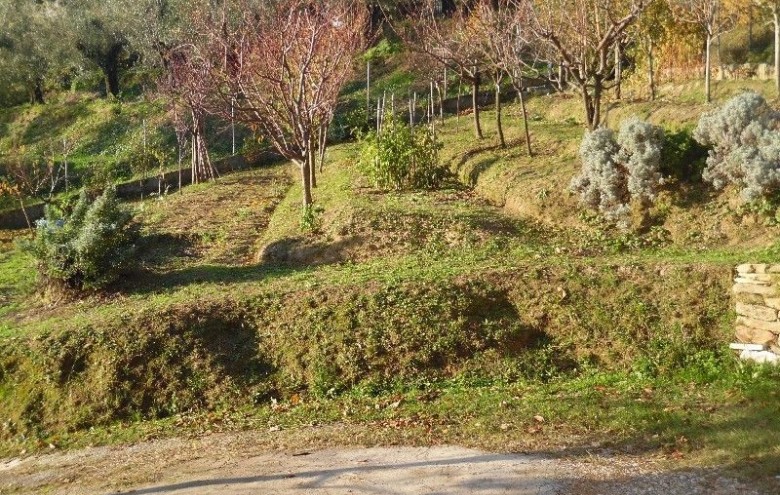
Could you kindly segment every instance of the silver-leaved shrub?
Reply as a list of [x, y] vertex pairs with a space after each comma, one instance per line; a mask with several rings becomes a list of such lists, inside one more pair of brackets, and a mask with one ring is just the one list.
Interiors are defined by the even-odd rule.
[[736, 185], [741, 188], [741, 194], [744, 200], [753, 201], [769, 195], [780, 189], [780, 138], [777, 134], [780, 127], [780, 114], [773, 110], [762, 96], [754, 92], [745, 92], [733, 98], [718, 108], [706, 113], [701, 117], [693, 136], [700, 144], [710, 147], [706, 168], [703, 172], [703, 178], [719, 190], [729, 185]]
[[645, 208], [654, 202], [659, 186], [663, 183], [660, 169], [661, 153], [663, 148], [664, 134], [662, 129], [634, 117], [623, 122], [617, 134], [608, 128], [600, 128], [585, 135], [580, 147], [580, 154], [582, 165], [581, 173], [572, 180], [571, 190], [579, 195], [582, 203], [588, 207], [599, 211], [607, 220], [615, 223], [622, 228], [627, 228], [631, 225], [630, 217], [632, 201]]

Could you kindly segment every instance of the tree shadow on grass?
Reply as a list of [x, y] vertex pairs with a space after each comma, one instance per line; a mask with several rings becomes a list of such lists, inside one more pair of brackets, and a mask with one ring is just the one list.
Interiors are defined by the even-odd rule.
[[114, 289], [127, 294], [149, 294], [170, 291], [192, 285], [207, 284], [239, 284], [281, 278], [307, 270], [290, 266], [263, 264], [241, 265], [224, 265], [205, 264], [164, 271], [140, 270], [116, 284]]
[[525, 143], [524, 138], [516, 138], [507, 142], [507, 146], [503, 148], [498, 144], [474, 148], [450, 159], [446, 164], [447, 168], [454, 171], [458, 176], [462, 174], [467, 163], [485, 153], [502, 151], [503, 152], [512, 152], [512, 157], [505, 156], [501, 157], [492, 155], [479, 160], [469, 169], [466, 177], [468, 185], [472, 187], [476, 185], [480, 177], [493, 166], [502, 159], [514, 159], [518, 156], [515, 154]]
[[469, 185], [476, 186], [481, 175], [490, 169], [498, 160], [498, 158], [487, 158], [482, 160], [477, 161], [474, 165], [468, 172], [467, 180]]
[[[456, 172], [460, 172], [464, 165], [470, 160], [483, 153], [495, 151], [501, 148], [497, 143], [496, 145], [492, 145], [473, 148], [461, 154], [450, 159], [446, 165], [452, 170], [453, 168]], [[456, 159], [458, 157], [457, 163], [453, 165]]]
[[[418, 493], [422, 482], [433, 476], [448, 486], [440, 486], [441, 491], [433, 491], [432, 494], [456, 493], [476, 493], [487, 489], [516, 494], [545, 493], [538, 490], [549, 482], [540, 479], [537, 473], [522, 478], [517, 472], [524, 463], [529, 472], [534, 468], [529, 464], [537, 459], [533, 457], [483, 453], [476, 452], [471, 455], [437, 459], [408, 460], [404, 462], [366, 460], [339, 466], [337, 460], [327, 468], [316, 462], [310, 464], [306, 458], [294, 463], [299, 467], [277, 473], [230, 477], [206, 478], [135, 490], [128, 492], [140, 495], [173, 493], [184, 491], [216, 489], [239, 493], [259, 493], [264, 488], [271, 491], [279, 490], [279, 484], [289, 484], [284, 493], [307, 493], [336, 490], [340, 493], [360, 493], [391, 494]], [[471, 479], [459, 481], [444, 479], [451, 478], [445, 471], [480, 470], [479, 465], [485, 465], [486, 472]], [[505, 469], [508, 463], [513, 464], [514, 470]], [[388, 483], [390, 477], [394, 482]]]
[[311, 242], [303, 238], [287, 238], [274, 242], [265, 249], [261, 263], [240, 265], [202, 264], [167, 270], [163, 268], [172, 257], [180, 256], [190, 243], [186, 238], [169, 239], [166, 234], [144, 241], [153, 245], [164, 246], [155, 251], [146, 251], [147, 266], [129, 274], [117, 283], [114, 288], [122, 292], [132, 294], [148, 294], [167, 291], [196, 284], [236, 284], [272, 280], [312, 270], [319, 266], [337, 264], [347, 261], [350, 256], [350, 252], [363, 242], [362, 238], [353, 236], [343, 238], [333, 242]]
[[[128, 491], [140, 495], [179, 493], [191, 493], [195, 491], [224, 490], [234, 493], [256, 493], [264, 488], [272, 491], [282, 489], [286, 493], [306, 493], [335, 490], [341, 493], [372, 493], [386, 495], [419, 492], [420, 487], [434, 483], [438, 488], [432, 494], [459, 493], [506, 493], [515, 495], [601, 493], [612, 495], [628, 493], [668, 493], [672, 494], [737, 493], [753, 495], [778, 493], [780, 483], [767, 473], [760, 479], [723, 472], [723, 467], [658, 468], [651, 463], [634, 458], [630, 466], [614, 462], [613, 456], [584, 451], [576, 454], [567, 453], [564, 460], [556, 461], [557, 455], [502, 454], [471, 452], [452, 457], [426, 453], [424, 459], [376, 460], [376, 453], [369, 450], [357, 461], [335, 457], [325, 464], [322, 458], [328, 452], [310, 453], [297, 460], [287, 454], [279, 454], [283, 472], [274, 472], [261, 465], [243, 467], [242, 475], [209, 477], [208, 471], [195, 478]], [[726, 470], [740, 469], [740, 465], [725, 465]], [[780, 462], [780, 458], [773, 456], [773, 462]]]

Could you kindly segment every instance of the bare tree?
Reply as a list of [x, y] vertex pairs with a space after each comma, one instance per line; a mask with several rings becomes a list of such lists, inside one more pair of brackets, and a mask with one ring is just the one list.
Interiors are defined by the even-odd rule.
[[15, 198], [19, 204], [28, 226], [32, 230], [32, 225], [25, 206], [25, 198], [39, 198], [46, 203], [50, 202], [60, 183], [63, 179], [62, 167], [57, 166], [52, 156], [43, 156], [33, 153], [26, 153], [26, 150], [14, 148], [3, 156], [2, 168], [5, 174], [0, 177], [0, 195], [7, 195]]
[[490, 67], [495, 88], [497, 124], [501, 146], [505, 146], [501, 121], [501, 83], [504, 78], [508, 78], [518, 96], [521, 106], [526, 145], [529, 155], [533, 155], [524, 93], [524, 72], [528, 70], [535, 71], [536, 56], [531, 45], [531, 33], [528, 28], [530, 12], [528, 3], [523, 0], [480, 0], [476, 11], [474, 27], [479, 33], [474, 37], [479, 40], [484, 59]]
[[682, 22], [689, 23], [701, 29], [705, 36], [705, 98], [707, 103], [711, 102], [711, 73], [712, 45], [713, 41], [733, 28], [736, 22], [736, 16], [725, 9], [721, 0], [673, 0], [675, 16]]
[[568, 80], [578, 88], [583, 100], [588, 128], [595, 129], [601, 124], [601, 105], [604, 92], [614, 86], [615, 62], [613, 51], [627, 28], [633, 24], [648, 4], [650, 0], [531, 0], [534, 6], [531, 27], [537, 38], [547, 46], [550, 60], [560, 60], [568, 76]]
[[647, 77], [650, 101], [655, 101], [657, 93], [656, 72], [656, 49], [670, 37], [670, 26], [673, 22], [671, 9], [668, 0], [652, 0], [627, 37], [637, 39], [637, 52], [644, 56], [647, 70]]
[[484, 138], [480, 123], [479, 100], [479, 90], [482, 80], [484, 68], [483, 53], [473, 38], [472, 18], [473, 10], [470, 2], [463, 2], [449, 18], [439, 15], [436, 0], [425, 0], [418, 12], [414, 16], [414, 22], [400, 24], [396, 24], [396, 29], [410, 49], [422, 52], [440, 64], [458, 74], [460, 78], [471, 85], [475, 136], [479, 139]]
[[192, 184], [215, 178], [216, 172], [209, 158], [205, 132], [208, 100], [213, 91], [213, 67], [209, 58], [202, 53], [203, 49], [190, 42], [163, 50], [161, 54], [165, 70], [159, 82], [158, 86], [163, 94], [170, 98], [170, 111], [173, 115], [172, 120], [176, 123], [178, 137], [182, 127], [186, 128], [191, 143], [191, 176]]
[[220, 93], [226, 103], [235, 98], [235, 118], [253, 128], [259, 129], [283, 156], [300, 167], [304, 209], [313, 205], [312, 188], [316, 183], [316, 162], [323, 157], [327, 131], [336, 107], [339, 93], [352, 71], [355, 55], [364, 47], [368, 24], [368, 10], [356, 1], [344, 0], [324, 0], [316, 2], [305, 0], [285, 0], [263, 3], [240, 0], [238, 12], [226, 12], [221, 25], [214, 25], [211, 30], [216, 72], [220, 79]]
[[762, 11], [771, 16], [771, 20], [774, 30], [774, 72], [777, 95], [780, 99], [780, 0], [753, 0], [755, 5], [761, 8]]

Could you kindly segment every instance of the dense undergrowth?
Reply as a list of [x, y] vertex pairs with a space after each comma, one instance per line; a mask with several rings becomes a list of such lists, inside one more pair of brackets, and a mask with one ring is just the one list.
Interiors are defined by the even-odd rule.
[[[109, 290], [74, 301], [36, 295], [31, 261], [2, 236], [0, 247], [0, 452], [12, 454], [53, 444], [67, 446], [174, 433], [185, 423], [194, 430], [341, 422], [372, 427], [391, 421], [404, 425], [409, 434], [368, 436], [363, 441], [452, 442], [505, 450], [608, 443], [623, 448], [662, 448], [712, 462], [744, 467], [745, 451], [758, 451], [751, 464], [759, 471], [779, 459], [774, 434], [759, 442], [733, 439], [734, 432], [750, 436], [767, 429], [778, 399], [767, 392], [778, 382], [775, 373], [738, 364], [726, 347], [732, 332], [731, 270], [737, 262], [777, 260], [776, 227], [759, 214], [740, 212], [730, 205], [729, 192], [716, 196], [681, 180], [679, 190], [667, 190], [651, 214], [653, 225], [629, 235], [612, 230], [586, 215], [576, 215], [576, 199], [564, 191], [578, 167], [576, 152], [583, 127], [570, 118], [577, 101], [541, 96], [530, 101], [536, 157], [528, 158], [519, 147], [519, 128], [509, 130], [510, 149], [495, 148], [488, 123], [484, 142], [473, 142], [466, 117], [448, 119], [439, 130], [443, 157], [454, 176], [435, 192], [379, 192], [355, 172], [356, 145], [331, 147], [316, 195], [320, 209], [309, 231], [300, 231], [299, 190], [285, 164], [244, 172], [133, 205], [141, 228], [137, 265]], [[702, 107], [686, 101], [683, 93], [653, 106], [627, 102], [612, 113], [637, 114], [687, 130]], [[510, 121], [518, 109], [508, 106]]]

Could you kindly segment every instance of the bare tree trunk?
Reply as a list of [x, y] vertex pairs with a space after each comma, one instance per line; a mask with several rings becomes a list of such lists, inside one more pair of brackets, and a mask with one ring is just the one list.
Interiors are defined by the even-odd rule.
[[773, 11], [773, 17], [775, 41], [774, 65], [775, 73], [775, 84], [778, 97], [780, 97], [780, 11], [776, 7]]
[[706, 103], [711, 103], [711, 53], [712, 37], [708, 32], [706, 39], [705, 71], [705, 95]]
[[618, 41], [615, 46], [615, 93], [616, 99], [620, 100], [622, 97], [622, 44]]
[[525, 101], [525, 97], [523, 93], [523, 81], [521, 75], [517, 79], [513, 79], [513, 84], [517, 92], [521, 108], [524, 128], [525, 140], [528, 153], [529, 156], [533, 156], [528, 120], [528, 115]]
[[309, 139], [308, 156], [309, 166], [310, 184], [312, 188], [317, 188], [316, 165], [315, 161], [317, 156], [315, 149], [314, 137], [312, 134]]
[[67, 143], [65, 139], [63, 139], [63, 161], [64, 175], [65, 193], [69, 192], [69, 171], [68, 156]]
[[601, 122], [601, 105], [602, 87], [602, 83], [598, 78], [594, 83], [594, 87], [592, 99], [592, 112], [593, 118], [591, 124], [591, 129], [597, 129]]
[[480, 79], [478, 75], [472, 79], [472, 100], [474, 121], [475, 131], [475, 135], [477, 139], [483, 139], [483, 135], [480, 123], [480, 118], [478, 96]]
[[199, 131], [200, 125], [197, 117], [193, 114], [193, 125], [191, 141], [191, 184], [197, 184], [200, 180], [200, 175], [199, 171], [200, 167], [199, 136]]
[[197, 138], [197, 134], [193, 133], [191, 140], [191, 184], [195, 184], [199, 182], [199, 176], [198, 172], [199, 164]]
[[409, 94], [409, 100], [408, 104], [409, 108], [409, 124], [411, 133], [413, 134], [414, 132], [415, 121], [414, 104], [412, 97]]
[[656, 96], [655, 78], [654, 67], [654, 46], [652, 40], [648, 40], [648, 78], [650, 93], [650, 100], [655, 102]]
[[562, 92], [565, 88], [567, 83], [567, 74], [564, 68], [563, 62], [558, 65], [558, 73], [559, 71], [558, 80], [558, 90]]
[[303, 194], [303, 206], [304, 210], [308, 209], [313, 203], [309, 169], [310, 161], [309, 156], [304, 156], [302, 160], [298, 164], [301, 170], [301, 175]]
[[440, 120], [444, 120], [444, 101], [443, 94], [441, 88], [441, 87], [438, 81], [436, 81], [435, 84], [436, 91], [438, 96], [439, 104], [439, 108]]
[[460, 105], [462, 90], [462, 81], [459, 77], [458, 82], [458, 89], [456, 101], [456, 121], [459, 121], [460, 117]]
[[495, 100], [496, 122], [498, 135], [499, 139], [499, 143], [501, 148], [506, 148], [506, 143], [502, 125], [502, 115], [501, 98], [500, 79], [497, 75], [495, 85]]
[[591, 96], [588, 92], [587, 87], [583, 87], [581, 90], [583, 102], [585, 108], [586, 124], [590, 130], [594, 130], [594, 127], [592, 126], [593, 116], [593, 108]]
[[377, 100], [376, 117], [376, 129], [377, 135], [381, 134], [381, 100]]
[[45, 99], [43, 86], [43, 82], [42, 78], [36, 78], [34, 82], [32, 92], [33, 96], [32, 101], [33, 104], [45, 104]]
[[192, 142], [192, 155], [191, 159], [192, 177], [192, 183], [196, 184], [206, 180], [214, 180], [217, 174], [210, 161], [205, 140], [205, 131], [203, 119], [200, 115], [193, 115]]
[[311, 158], [310, 159], [309, 171], [310, 173], [310, 182], [312, 189], [317, 187], [316, 169], [316, 165], [314, 162], [316, 159], [316, 154], [313, 149], [310, 153]]
[[22, 212], [27, 224], [28, 228], [31, 232], [34, 230], [26, 209], [23, 198], [20, 195], [18, 198]]
[[210, 180], [216, 180], [219, 176], [219, 172], [213, 165], [211, 161], [206, 147], [205, 140], [205, 134], [203, 134], [201, 139], [202, 151], [202, 155], [204, 159], [205, 166], [204, 166], [206, 177]]
[[591, 94], [588, 90], [587, 84], [580, 85], [580, 91], [582, 96], [585, 109], [587, 128], [592, 131], [598, 128], [601, 122], [600, 108], [603, 89], [603, 84], [601, 80], [597, 78], [593, 84], [593, 93]]
[[435, 112], [434, 102], [433, 83], [434, 82], [430, 81], [430, 86], [427, 106], [426, 109], [427, 117], [427, 121], [430, 126], [431, 118], [435, 118], [434, 112]]
[[320, 128], [320, 137], [318, 145], [319, 147], [319, 170], [322, 174], [324, 166], [324, 161], [326, 150], [327, 142], [327, 138], [329, 130], [329, 124]]

